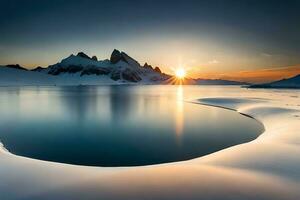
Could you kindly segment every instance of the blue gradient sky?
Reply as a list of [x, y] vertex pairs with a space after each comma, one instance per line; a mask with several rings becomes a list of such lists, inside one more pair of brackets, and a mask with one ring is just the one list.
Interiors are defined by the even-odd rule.
[[99, 58], [109, 58], [111, 51], [115, 48], [125, 51], [141, 63], [147, 62], [161, 67], [165, 72], [172, 73], [173, 69], [181, 66], [187, 69], [190, 76], [205, 76], [209, 74], [223, 74], [234, 73], [249, 70], [274, 69], [291, 66], [297, 66], [300, 62], [300, 28], [299, 24], [300, 16], [300, 1], [219, 1], [215, 0], [205, 1], [170, 1], [166, 0], [158, 1], [154, 0], [108, 1], [51, 0], [47, 1], [21, 0], [5, 0], [1, 2], [0, 15], [0, 64], [18, 63], [29, 68], [39, 65], [44, 66], [55, 63], [72, 53], [83, 51], [91, 55], [95, 55]]

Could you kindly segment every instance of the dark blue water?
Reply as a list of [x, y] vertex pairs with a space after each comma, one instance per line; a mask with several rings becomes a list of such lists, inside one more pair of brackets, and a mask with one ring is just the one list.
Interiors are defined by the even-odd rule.
[[153, 164], [185, 160], [202, 156], [235, 145], [253, 140], [263, 131], [263, 126], [256, 121], [232, 111], [185, 102], [188, 97], [195, 97], [203, 96], [203, 91], [196, 87], [184, 86], [103, 86], [99, 87], [30, 87], [0, 88], [0, 140], [9, 151], [15, 154], [43, 160], [82, 165], [97, 166], [131, 166]]

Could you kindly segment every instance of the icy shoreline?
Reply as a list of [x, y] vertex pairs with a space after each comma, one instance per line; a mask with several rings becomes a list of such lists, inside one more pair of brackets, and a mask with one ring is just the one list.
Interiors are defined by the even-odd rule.
[[300, 137], [299, 133], [300, 127], [300, 111], [299, 92], [282, 91], [278, 92], [270, 90], [261, 91], [240, 89], [236, 92], [223, 92], [221, 97], [205, 97], [193, 102], [196, 103], [227, 108], [250, 116], [262, 122], [266, 131], [254, 141], [236, 146], [202, 157], [187, 161], [174, 163], [141, 167], [117, 168], [85, 167], [40, 161], [13, 155], [9, 153], [0, 152], [0, 197], [5, 200], [16, 199], [141, 199], [267, 199], [300, 199], [300, 193]]

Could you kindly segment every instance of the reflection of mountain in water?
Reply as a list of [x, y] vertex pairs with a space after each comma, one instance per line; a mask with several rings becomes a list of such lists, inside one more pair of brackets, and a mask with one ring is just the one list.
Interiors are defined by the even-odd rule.
[[66, 112], [68, 112], [76, 121], [80, 123], [84, 121], [88, 116], [89, 115], [96, 115], [96, 111], [95, 109], [97, 106], [97, 91], [95, 87], [87, 87], [81, 86], [75, 87], [71, 87], [65, 86], [67, 87], [61, 87], [59, 88], [60, 92], [59, 94], [61, 102], [63, 102], [63, 107], [66, 108]]
[[131, 95], [133, 95], [128, 88], [129, 87], [115, 86], [111, 86], [110, 89], [109, 93], [110, 107], [110, 111], [113, 121], [123, 121], [128, 118], [130, 117], [132, 111], [135, 111], [134, 106], [137, 105], [137, 99]]
[[128, 86], [107, 86], [103, 87], [85, 86], [81, 86], [77, 87], [60, 87], [60, 90], [63, 95], [59, 97], [62, 103], [63, 101], [63, 106], [70, 115], [80, 123], [84, 121], [91, 118], [97, 119], [98, 118], [109, 118], [111, 117], [114, 122], [120, 122], [124, 121], [129, 118], [136, 111], [135, 107], [137, 106], [139, 101], [142, 96], [138, 96], [141, 97], [136, 99], [137, 95], [132, 93]]

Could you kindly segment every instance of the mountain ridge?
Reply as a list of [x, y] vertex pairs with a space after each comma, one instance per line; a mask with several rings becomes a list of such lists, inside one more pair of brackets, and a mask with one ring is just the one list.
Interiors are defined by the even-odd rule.
[[[31, 70], [27, 70], [19, 65], [10, 65], [4, 66], [12, 69], [25, 71], [30, 73], [23, 73], [24, 78], [20, 79], [30, 84], [30, 80], [25, 80], [25, 76], [28, 75], [28, 79], [33, 78], [37, 78], [38, 74], [42, 74], [44, 79], [48, 79], [44, 83], [56, 85], [74, 85], [85, 84], [89, 85], [94, 84], [129, 84], [133, 83], [148, 84], [178, 84], [176, 77], [163, 73], [158, 66], [154, 67], [146, 62], [143, 66], [138, 61], [128, 55], [127, 53], [114, 49], [111, 54], [110, 59], [99, 60], [95, 55], [90, 56], [83, 52], [78, 52], [76, 55], [72, 54], [57, 63], [44, 68], [39, 66]], [[199, 85], [244, 85], [245, 83], [233, 81], [210, 79], [193, 79], [188, 77], [181, 81], [182, 84]], [[20, 76], [20, 71], [16, 72], [17, 76]], [[13, 75], [7, 75], [10, 77], [13, 79]], [[42, 84], [42, 78], [38, 78]], [[3, 73], [8, 74], [7, 70]], [[10, 74], [14, 71], [9, 70]], [[1, 70], [0, 72], [0, 78], [1, 76]]]
[[297, 75], [289, 78], [280, 79], [282, 80], [274, 81], [269, 83], [261, 84], [255, 84], [248, 87], [253, 88], [300, 88], [300, 74]]
[[96, 56], [90, 57], [86, 54], [82, 52], [80, 52], [76, 55], [71, 54], [69, 57], [63, 59], [59, 62], [53, 65], [49, 65], [47, 68], [43, 68], [39, 67], [32, 70], [38, 72], [45, 73], [56, 76], [62, 74], [74, 74], [78, 73], [82, 76], [89, 75], [94, 75], [98, 76], [103, 75], [109, 76], [112, 80], [117, 81], [140, 82], [140, 81], [149, 82], [156, 82], [165, 81], [172, 76], [162, 73], [158, 67], [156, 69], [145, 68], [139, 64], [136, 60], [131, 57], [124, 52], [114, 49], [111, 55], [110, 60], [107, 59], [103, 60], [97, 60]]

